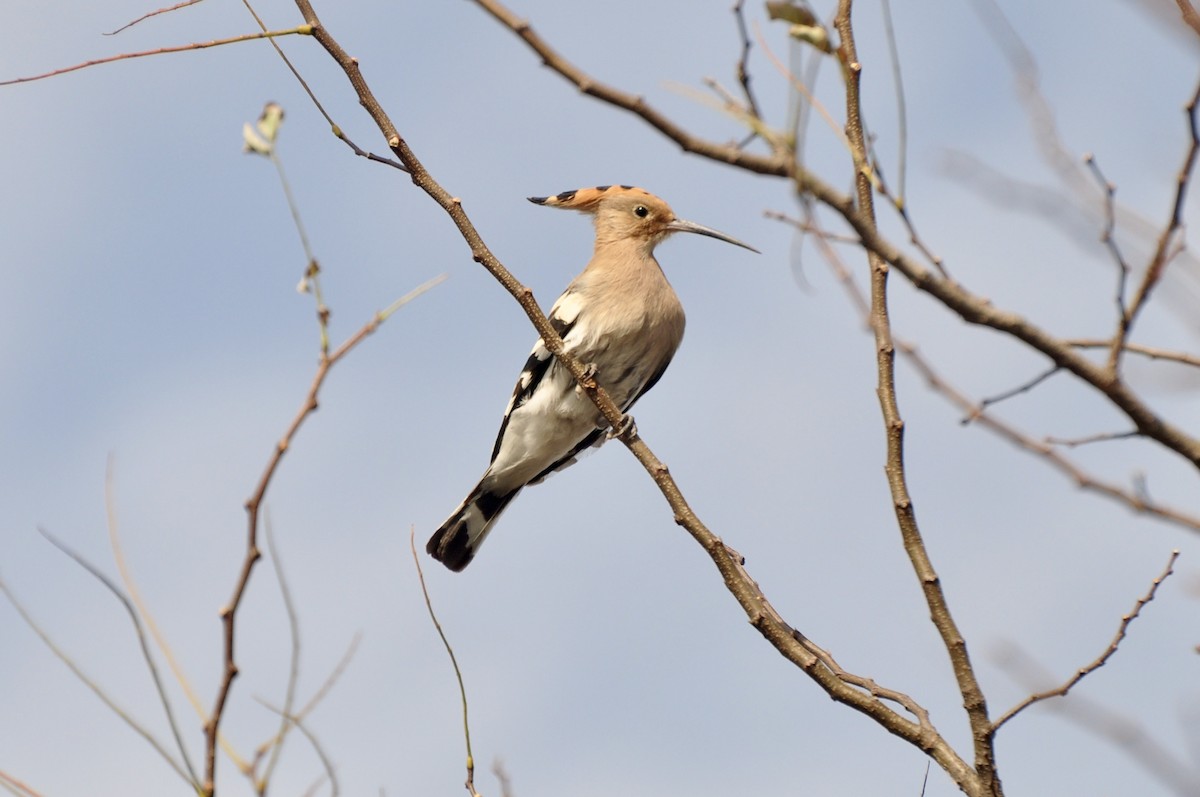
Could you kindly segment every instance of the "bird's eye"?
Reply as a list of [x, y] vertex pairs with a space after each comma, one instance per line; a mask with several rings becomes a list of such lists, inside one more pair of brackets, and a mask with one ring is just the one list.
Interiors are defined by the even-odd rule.
[[649, 212], [648, 208], [643, 205], [637, 205], [633, 210], [634, 214], [640, 218], [644, 218], [648, 216]]

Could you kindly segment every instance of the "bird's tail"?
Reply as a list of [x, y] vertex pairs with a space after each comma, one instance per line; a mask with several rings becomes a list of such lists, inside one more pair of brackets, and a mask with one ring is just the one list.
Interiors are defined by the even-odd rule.
[[499, 493], [488, 490], [481, 482], [431, 537], [426, 546], [427, 552], [453, 571], [462, 571], [469, 564], [493, 525], [507, 506], [520, 492], [521, 487], [506, 493]]

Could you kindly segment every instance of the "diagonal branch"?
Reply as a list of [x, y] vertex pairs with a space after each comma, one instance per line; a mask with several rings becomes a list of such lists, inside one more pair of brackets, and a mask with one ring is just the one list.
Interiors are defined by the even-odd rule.
[[[907, 483], [903, 441], [904, 424], [897, 401], [895, 383], [895, 348], [891, 333], [887, 293], [889, 269], [877, 253], [868, 252], [871, 279], [870, 298], [870, 319], [876, 342], [877, 390], [885, 426], [886, 454], [885, 471], [904, 548], [919, 579], [932, 620], [948, 653], [971, 728], [974, 745], [975, 773], [958, 784], [969, 793], [1000, 796], [1002, 792], [996, 769], [992, 730], [985, 698], [972, 665], [965, 641], [954, 620], [938, 576], [924, 543]], [[861, 113], [859, 88], [862, 68], [858, 61], [851, 17], [852, 0], [840, 0], [833, 24], [842, 40], [837, 52], [843, 68], [846, 99], [846, 132], [855, 162], [855, 182], [858, 212], [864, 226], [875, 229], [873, 186], [867, 171], [868, 149]]]
[[735, 145], [719, 144], [694, 136], [647, 103], [642, 96], [629, 93], [593, 79], [551, 47], [532, 27], [497, 0], [474, 0], [480, 7], [516, 34], [536, 53], [542, 58], [544, 64], [575, 85], [582, 93], [635, 114], [675, 142], [685, 151], [745, 169], [752, 172], [780, 176], [790, 174], [795, 167], [789, 156], [777, 153], [769, 157], [746, 152]]
[[808, 175], [803, 188], [840, 215], [852, 228], [864, 246], [902, 274], [919, 290], [932, 296], [968, 323], [989, 327], [1013, 337], [1044, 355], [1061, 368], [1073, 374], [1105, 396], [1132, 421], [1140, 434], [1158, 442], [1200, 468], [1200, 439], [1162, 418], [1127, 385], [1104, 367], [1081, 354], [1067, 341], [1057, 337], [1018, 314], [1000, 309], [983, 297], [973, 293], [957, 282], [937, 275], [901, 251], [870, 224], [851, 199], [812, 175]]
[[70, 66], [35, 75], [0, 81], [0, 86], [13, 85], [41, 80], [104, 64], [144, 57], [205, 49], [223, 45], [290, 35], [307, 35], [311, 32], [306, 24], [291, 29], [247, 34], [228, 38], [190, 44], [158, 48], [142, 51], [125, 53], [98, 59], [91, 60]]
[[104, 34], [106, 36], [114, 36], [146, 20], [156, 16], [168, 13], [202, 2], [202, 0], [184, 0], [168, 7], [164, 7], [144, 14], [112, 31]]
[[131, 714], [120, 706], [96, 681], [86, 674], [83, 670], [67, 652], [58, 646], [11, 590], [5, 581], [0, 577], [0, 590], [25, 622], [38, 636], [51, 652], [71, 670], [73, 674], [93, 692], [113, 712], [151, 745], [167, 762], [178, 775], [191, 785], [195, 786], [195, 781], [180, 763], [175, 760], [165, 746], [161, 743], [145, 728], [134, 719]]
[[[925, 381], [929, 387], [962, 412], [964, 425], [968, 423], [981, 426], [1004, 440], [1041, 458], [1071, 480], [1081, 489], [1110, 498], [1135, 512], [1147, 514], [1191, 531], [1200, 532], [1200, 515], [1191, 514], [1175, 507], [1151, 501], [1148, 497], [1111, 482], [1104, 481], [1085, 471], [1055, 448], [1048, 440], [1041, 440], [988, 412], [988, 404], [970, 398], [941, 375], [912, 341], [894, 338], [897, 351]], [[768, 217], [782, 220], [813, 233], [813, 239], [866, 326], [869, 330], [869, 306], [846, 266], [830, 243], [838, 239], [813, 221], [808, 222], [769, 212]], [[1074, 346], [1092, 343], [1098, 348], [1108, 348], [1108, 341], [1075, 341]], [[1126, 350], [1135, 351], [1134, 345], [1128, 344]]]
[[1102, 666], [1116, 653], [1132, 622], [1138, 617], [1145, 606], [1154, 600], [1158, 589], [1165, 580], [1172, 575], [1174, 566], [1181, 552], [1177, 549], [1172, 552], [1164, 569], [1152, 582], [1146, 594], [1137, 599], [1132, 610], [1122, 617], [1116, 633], [1103, 653], [1090, 663], [1080, 668], [1065, 682], [1057, 687], [1030, 695], [998, 718], [993, 725], [994, 731], [999, 730], [1003, 725], [1029, 706], [1049, 698], [1066, 696], [1071, 689], [1090, 673]]

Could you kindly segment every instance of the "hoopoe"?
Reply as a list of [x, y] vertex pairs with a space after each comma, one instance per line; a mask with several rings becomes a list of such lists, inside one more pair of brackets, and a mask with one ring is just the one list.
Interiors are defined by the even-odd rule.
[[[640, 188], [628, 186], [602, 186], [564, 192], [552, 197], [529, 197], [536, 204], [593, 214], [596, 236], [593, 258], [553, 305], [548, 318], [570, 352], [595, 372], [595, 378], [619, 408], [626, 411], [661, 378], [682, 340], [685, 322], [683, 307], [652, 254], [656, 246], [675, 231], [703, 234], [757, 252], [753, 247], [710, 228], [677, 218], [666, 202]], [[522, 489], [573, 463], [578, 452], [604, 441], [608, 423], [570, 374], [538, 339], [521, 373], [504, 414], [488, 468], [477, 485], [430, 539], [426, 551], [455, 572], [468, 566], [499, 516]]]

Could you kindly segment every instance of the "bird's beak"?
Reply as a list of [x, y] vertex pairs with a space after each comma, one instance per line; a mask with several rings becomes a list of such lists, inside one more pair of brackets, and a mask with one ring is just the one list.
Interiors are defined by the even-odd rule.
[[675, 219], [666, 225], [667, 229], [673, 232], [689, 232], [707, 236], [747, 249], [756, 253], [762, 253], [753, 247], [739, 240], [711, 228], [692, 222], [680, 219]]

